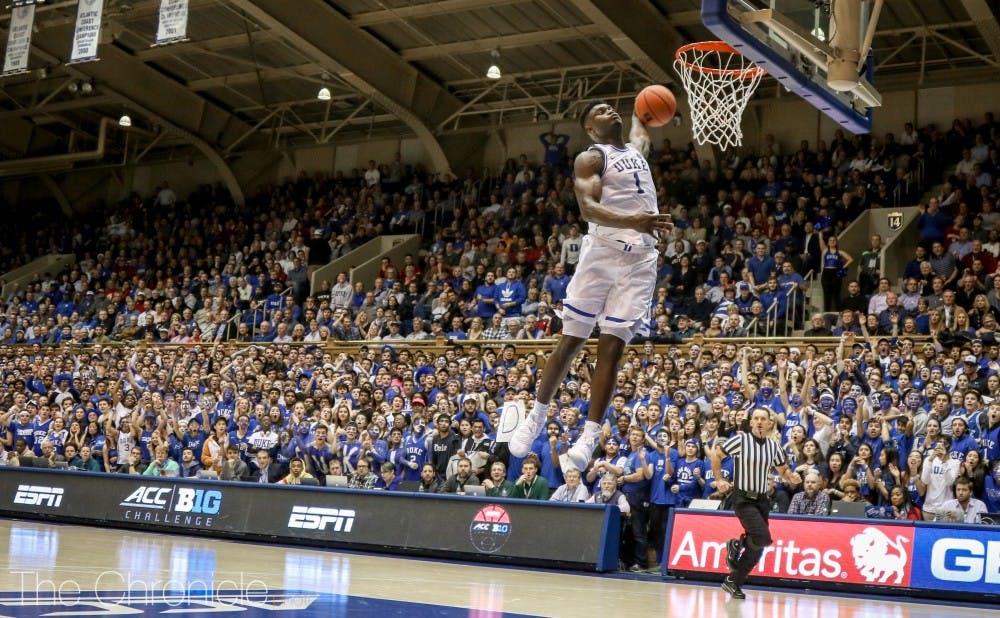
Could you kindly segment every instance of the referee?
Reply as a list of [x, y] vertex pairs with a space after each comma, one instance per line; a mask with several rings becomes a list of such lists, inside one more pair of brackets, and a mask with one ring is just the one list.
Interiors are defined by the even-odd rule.
[[[789, 469], [784, 451], [778, 442], [768, 437], [772, 431], [774, 422], [769, 411], [763, 408], [756, 408], [749, 419], [750, 433], [740, 432], [718, 445], [709, 452], [717, 490], [723, 494], [733, 489], [731, 504], [746, 533], [739, 539], [731, 539], [727, 544], [727, 564], [731, 570], [721, 587], [735, 599], [746, 599], [741, 587], [761, 557], [765, 548], [773, 542], [768, 528], [769, 498], [767, 494], [771, 469], [776, 467], [784, 481], [790, 485], [801, 484], [800, 476]], [[722, 476], [721, 462], [728, 455], [735, 461], [734, 480], [733, 485]]]

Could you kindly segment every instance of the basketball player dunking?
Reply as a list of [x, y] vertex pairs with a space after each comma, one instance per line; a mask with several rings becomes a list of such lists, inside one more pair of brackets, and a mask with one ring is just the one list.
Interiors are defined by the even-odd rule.
[[657, 244], [656, 233], [669, 231], [673, 227], [669, 215], [658, 213], [655, 187], [646, 157], [650, 141], [645, 126], [633, 115], [628, 144], [624, 141], [621, 116], [608, 103], [593, 100], [584, 109], [580, 121], [593, 144], [575, 158], [575, 193], [583, 219], [589, 222], [589, 231], [583, 239], [577, 270], [569, 285], [564, 303], [563, 332], [546, 366], [537, 389], [535, 406], [516, 429], [509, 444], [510, 452], [517, 457], [525, 457], [544, 424], [549, 405], [572, 362], [581, 350], [596, 324], [600, 326], [597, 363], [591, 379], [591, 398], [587, 422], [580, 438], [563, 458], [562, 467], [586, 470], [593, 455], [625, 345], [645, 325], [656, 280]]

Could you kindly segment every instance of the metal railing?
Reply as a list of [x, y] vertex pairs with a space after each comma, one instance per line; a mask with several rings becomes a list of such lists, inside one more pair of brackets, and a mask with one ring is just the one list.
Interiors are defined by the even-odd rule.
[[[918, 195], [923, 192], [925, 188], [926, 172], [926, 162], [921, 159], [916, 161], [915, 165], [912, 169], [908, 169], [906, 179], [902, 182], [897, 184], [892, 191], [893, 207], [913, 205], [907, 202], [913, 201], [913, 199], [907, 200], [903, 199], [904, 194], [908, 196]], [[916, 188], [914, 191], [910, 191], [911, 185]], [[905, 193], [900, 189], [905, 186]]]
[[783, 336], [788, 336], [793, 328], [796, 320], [797, 303], [799, 292], [798, 285], [793, 284], [791, 288], [785, 293], [785, 300], [786, 302], [783, 329]]
[[777, 333], [778, 322], [777, 317], [777, 312], [778, 298], [776, 297], [765, 310], [765, 315], [767, 319], [765, 323], [765, 337], [775, 337]]
[[[225, 340], [237, 338], [239, 331], [239, 326], [241, 315], [241, 311], [236, 311], [233, 315], [223, 323], [225, 327]], [[218, 335], [218, 328], [217, 326], [216, 331], [213, 335], [213, 342]]]
[[[289, 305], [288, 300], [294, 290], [294, 286], [290, 285], [278, 294], [280, 299], [278, 308], [274, 309], [268, 309], [267, 302], [265, 298], [262, 321], [266, 320], [273, 322], [274, 315], [279, 311], [284, 311], [288, 309]], [[259, 323], [254, 319], [252, 333], [255, 337], [260, 334]], [[275, 327], [272, 322], [272, 333]]]

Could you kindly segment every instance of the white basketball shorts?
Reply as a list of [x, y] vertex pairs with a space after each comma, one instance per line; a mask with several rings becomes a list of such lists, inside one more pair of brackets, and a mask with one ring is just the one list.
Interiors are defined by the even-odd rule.
[[648, 325], [650, 305], [656, 282], [657, 250], [653, 248], [626, 244], [618, 241], [596, 238], [588, 234], [583, 238], [578, 266], [568, 287], [563, 306], [563, 333], [574, 337], [589, 338], [595, 324], [599, 325], [602, 333], [616, 336], [628, 343], [635, 335], [645, 331]]

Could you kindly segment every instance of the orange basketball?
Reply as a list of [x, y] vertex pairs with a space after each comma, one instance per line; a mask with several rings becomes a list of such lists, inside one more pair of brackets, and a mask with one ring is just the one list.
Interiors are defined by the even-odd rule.
[[636, 98], [634, 109], [636, 116], [645, 124], [652, 127], [659, 127], [667, 124], [674, 116], [676, 109], [676, 101], [672, 92], [664, 86], [658, 85], [650, 85], [643, 89]]

